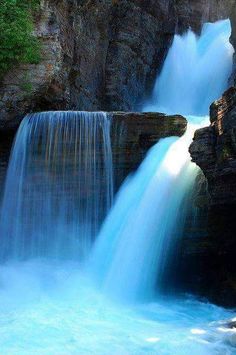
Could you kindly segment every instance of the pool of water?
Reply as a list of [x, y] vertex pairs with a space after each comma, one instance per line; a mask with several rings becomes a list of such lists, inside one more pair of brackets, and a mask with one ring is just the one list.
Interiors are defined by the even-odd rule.
[[82, 354], [108, 355], [112, 354], [123, 355], [127, 354], [194, 355], [216, 354], [221, 355], [236, 353], [236, 331], [225, 328], [223, 322], [228, 319], [232, 319], [233, 313], [210, 304], [202, 303], [189, 297], [181, 299], [159, 299], [152, 303], [140, 304], [119, 304], [111, 301], [97, 290], [78, 264], [66, 262], [62, 263], [33, 260], [28, 262], [10, 263], [0, 268], [0, 353], [6, 355], [17, 355], [40, 354], [55, 355]]

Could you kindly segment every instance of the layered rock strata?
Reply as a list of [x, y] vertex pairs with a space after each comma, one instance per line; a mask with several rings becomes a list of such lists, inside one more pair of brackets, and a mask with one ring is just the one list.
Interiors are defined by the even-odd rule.
[[[197, 163], [202, 170], [206, 178], [209, 196], [207, 204], [204, 211], [208, 214], [207, 223], [207, 233], [201, 238], [195, 239], [194, 242], [188, 241], [192, 246], [192, 252], [191, 259], [195, 265], [196, 277], [195, 285], [191, 285], [196, 291], [205, 296], [218, 303], [230, 306], [235, 306], [236, 294], [236, 265], [235, 261], [236, 241], [236, 221], [235, 217], [236, 213], [236, 88], [232, 87], [217, 101], [212, 104], [210, 111], [211, 126], [196, 131], [192, 145], [190, 147], [190, 151], [193, 161]], [[190, 250], [185, 244], [185, 250]], [[185, 261], [185, 266], [189, 263]]]
[[114, 169], [115, 191], [119, 188], [123, 181], [130, 173], [134, 172], [143, 160], [149, 148], [159, 141], [162, 138], [170, 136], [182, 136], [185, 132], [187, 127], [187, 123], [186, 119], [179, 115], [168, 116], [161, 113], [135, 113], [115, 112], [111, 114], [112, 118], [112, 130], [111, 130], [113, 154]]

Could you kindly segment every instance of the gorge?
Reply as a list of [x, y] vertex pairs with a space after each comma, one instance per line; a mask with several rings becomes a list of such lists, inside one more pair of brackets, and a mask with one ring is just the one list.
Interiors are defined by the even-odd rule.
[[[0, 152], [1, 201], [0, 220], [0, 351], [5, 354], [167, 354], [235, 354], [235, 312], [235, 227], [234, 218], [236, 195], [235, 115], [236, 97], [234, 85], [235, 1], [183, 1], [142, 1], [43, 1], [36, 22], [36, 33], [42, 40], [45, 56], [40, 64], [22, 64], [4, 76], [1, 88], [0, 126], [3, 146]], [[17, 132], [9, 160], [9, 147], [17, 127]], [[19, 82], [23, 81], [31, 84], [27, 93]]]

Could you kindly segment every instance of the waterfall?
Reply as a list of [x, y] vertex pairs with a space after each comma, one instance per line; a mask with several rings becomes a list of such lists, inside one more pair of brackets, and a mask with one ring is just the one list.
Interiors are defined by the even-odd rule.
[[232, 64], [233, 48], [229, 41], [231, 33], [231, 25], [229, 19], [215, 23], [208, 23], [203, 26], [200, 38], [190, 30], [182, 36], [176, 35], [165, 62], [160, 77], [157, 78], [152, 97], [145, 106], [145, 111], [157, 111], [172, 114], [178, 113], [184, 115], [208, 115], [210, 104], [222, 95], [223, 91], [228, 88], [228, 80], [232, 70]]
[[[103, 113], [67, 112], [50, 112], [28, 115], [20, 126], [12, 152], [0, 214], [1, 261], [0, 266], [0, 354], [94, 354], [99, 355], [122, 354], [161, 354], [190, 355], [235, 354], [235, 332], [221, 319], [230, 319], [234, 316], [231, 311], [222, 309], [209, 303], [204, 303], [186, 295], [181, 298], [160, 297], [152, 299], [155, 291], [160, 291], [166, 265], [170, 271], [170, 255], [174, 253], [178, 241], [182, 234], [188, 206], [198, 168], [190, 162], [188, 150], [195, 128], [208, 124], [207, 108], [213, 99], [217, 98], [226, 87], [232, 64], [232, 48], [229, 43], [230, 25], [228, 21], [205, 25], [199, 38], [190, 31], [182, 36], [176, 36], [154, 90], [153, 95], [143, 109], [186, 114], [189, 122], [186, 134], [182, 138], [172, 137], [161, 140], [151, 148], [138, 170], [127, 178], [113, 202], [112, 158], [110, 135], [110, 117]], [[141, 299], [146, 301], [123, 304], [120, 300], [136, 301]], [[120, 301], [114, 303], [106, 294]]]
[[98, 231], [101, 222], [111, 206], [113, 197], [112, 159], [110, 135], [110, 118], [104, 113], [66, 112], [47, 112], [43, 113], [31, 114], [24, 119], [18, 131], [13, 150], [8, 171], [0, 218], [1, 242], [1, 260], [43, 257], [62, 258], [81, 260], [87, 254]]
[[208, 119], [207, 115], [209, 106], [213, 100], [218, 98], [227, 87], [227, 81], [231, 73], [233, 50], [229, 42], [231, 32], [230, 23], [227, 19], [214, 24], [206, 24], [199, 38], [189, 30], [184, 36], [175, 36], [173, 44], [168, 54], [161, 75], [157, 79], [152, 99], [144, 107], [144, 111], [164, 111], [168, 113], [179, 113], [187, 115], [189, 125], [186, 133], [181, 139], [169, 138], [162, 140], [153, 147], [136, 173], [128, 178], [118, 194], [114, 205], [102, 228], [94, 247], [89, 266], [90, 272], [95, 275], [95, 280], [106, 292], [119, 299], [123, 298], [131, 300], [142, 299], [153, 296], [154, 292], [160, 288], [163, 272], [167, 264], [169, 255], [174, 252], [177, 240], [181, 237], [187, 210], [187, 197], [193, 187], [198, 169], [195, 165], [191, 163], [188, 151], [195, 129], [208, 124]]

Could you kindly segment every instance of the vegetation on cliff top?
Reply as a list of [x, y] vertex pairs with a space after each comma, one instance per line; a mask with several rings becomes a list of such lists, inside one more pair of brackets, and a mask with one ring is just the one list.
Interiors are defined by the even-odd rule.
[[34, 25], [33, 22], [33, 13], [37, 8], [39, 4], [39, 0], [0, 0], [0, 77], [7, 71], [19, 63], [38, 63], [40, 59], [40, 47], [38, 39], [33, 34]]

